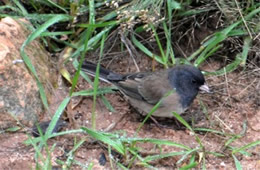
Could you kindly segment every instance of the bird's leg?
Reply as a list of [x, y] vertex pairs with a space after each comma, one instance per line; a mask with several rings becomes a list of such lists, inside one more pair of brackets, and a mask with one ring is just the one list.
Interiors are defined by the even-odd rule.
[[162, 128], [167, 128], [167, 126], [161, 124], [152, 116], [150, 116], [151, 120], [154, 122], [157, 127]]

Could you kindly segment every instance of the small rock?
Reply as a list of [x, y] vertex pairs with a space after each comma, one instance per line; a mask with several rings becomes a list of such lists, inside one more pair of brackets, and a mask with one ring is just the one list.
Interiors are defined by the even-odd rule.
[[[16, 125], [17, 120], [26, 125], [29, 126], [33, 125], [45, 111], [40, 97], [38, 87], [35, 78], [27, 68], [20, 55], [20, 49], [23, 43], [27, 38], [30, 32], [28, 30], [24, 25], [30, 24], [25, 19], [20, 19], [19, 22], [9, 17], [5, 18], [1, 19], [0, 24], [0, 97], [0, 128], [7, 128]], [[57, 75], [50, 72], [51, 65], [48, 60], [49, 57], [44, 49], [38, 41], [35, 40], [27, 46], [25, 51], [35, 68], [40, 80], [43, 85], [48, 101], [53, 91], [52, 85], [56, 79]]]

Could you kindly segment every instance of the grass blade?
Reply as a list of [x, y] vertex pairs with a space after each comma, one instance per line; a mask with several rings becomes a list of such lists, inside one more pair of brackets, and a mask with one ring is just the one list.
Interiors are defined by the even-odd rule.
[[30, 59], [25, 52], [25, 47], [35, 39], [40, 36], [42, 32], [43, 32], [50, 26], [57, 22], [64, 20], [68, 20], [70, 18], [66, 15], [56, 15], [56, 16], [52, 18], [38, 28], [31, 34], [30, 35], [25, 41], [22, 45], [20, 51], [22, 57], [25, 63], [28, 68], [32, 73], [36, 79], [37, 85], [39, 89], [40, 93], [40, 96], [42, 100], [43, 104], [45, 108], [48, 108], [48, 104], [46, 95], [44, 89], [43, 85], [41, 83], [34, 66], [33, 65]]
[[125, 150], [124, 147], [121, 142], [114, 140], [113, 140], [107, 136], [103, 135], [103, 134], [88, 128], [82, 127], [81, 129], [97, 140], [99, 140], [107, 144], [112, 146], [115, 149], [121, 154], [123, 155], [125, 154]]
[[150, 57], [153, 58], [158, 62], [162, 64], [164, 64], [164, 62], [160, 56], [154, 54], [144, 46], [141, 42], [136, 39], [134, 35], [132, 35], [131, 38], [132, 41], [135, 45], [137, 47], [143, 52]]
[[234, 154], [238, 152], [242, 151], [255, 146], [258, 145], [260, 145], [260, 140], [256, 140], [258, 141], [252, 142], [242, 147], [236, 149], [232, 151], [232, 154]]
[[70, 97], [66, 97], [62, 102], [56, 111], [48, 127], [44, 136], [45, 136], [45, 139], [51, 138], [50, 137], [54, 129], [56, 124], [60, 118], [60, 117], [65, 109], [70, 100]]
[[23, 16], [27, 16], [28, 14], [27, 10], [26, 10], [20, 2], [16, 0], [13, 0], [13, 1], [20, 10], [22, 12]]
[[155, 144], [162, 145], [172, 146], [184, 149], [186, 150], [190, 150], [190, 148], [188, 146], [181, 144], [176, 143], [171, 141], [159, 139], [147, 138], [128, 138], [126, 139], [122, 138], [121, 137], [122, 141], [127, 142], [138, 142], [147, 143], [147, 142]]
[[236, 156], [232, 154], [233, 160], [234, 158], [235, 165], [237, 170], [242, 170], [242, 167], [240, 163], [236, 157]]
[[246, 37], [244, 40], [243, 50], [241, 55], [242, 59], [240, 60], [242, 60], [240, 65], [243, 67], [245, 66], [249, 50], [250, 50], [250, 48], [252, 40], [250, 37]]
[[189, 124], [178, 114], [175, 112], [173, 112], [173, 114], [179, 122], [180, 122], [187, 128], [191, 131], [193, 132], [193, 130]]
[[[83, 90], [78, 92], [74, 92], [72, 95], [72, 97], [79, 96], [94, 96], [94, 89], [90, 89], [88, 90]], [[114, 90], [117, 88], [111, 87], [106, 87], [104, 88], [98, 88], [97, 93], [96, 91], [96, 95], [108, 94], [109, 93], [114, 93]]]

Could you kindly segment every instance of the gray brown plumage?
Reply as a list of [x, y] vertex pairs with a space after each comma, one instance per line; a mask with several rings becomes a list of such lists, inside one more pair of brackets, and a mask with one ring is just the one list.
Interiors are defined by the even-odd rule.
[[[142, 72], [123, 75], [115, 73], [104, 68], [100, 67], [100, 79], [106, 82], [112, 83], [114, 85], [121, 91], [128, 100], [133, 107], [137, 109], [140, 113], [144, 115], [148, 114], [155, 105], [160, 101], [160, 104], [156, 111], [153, 114], [153, 116], [160, 117], [173, 117], [172, 111], [181, 114], [188, 108], [200, 90], [209, 92], [209, 88], [205, 83], [204, 77], [200, 70], [193, 66], [189, 65], [181, 65], [172, 68], [154, 72]], [[96, 69], [96, 65], [92, 63], [88, 62], [83, 62], [82, 70], [90, 75], [95, 76]]]

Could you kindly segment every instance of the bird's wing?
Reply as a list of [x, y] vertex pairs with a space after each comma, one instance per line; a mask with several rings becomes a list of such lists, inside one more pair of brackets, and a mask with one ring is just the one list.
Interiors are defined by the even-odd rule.
[[121, 81], [113, 82], [122, 92], [123, 93], [127, 96], [131, 97], [138, 100], [144, 100], [144, 98], [141, 93], [140, 95], [139, 89], [138, 89], [141, 83], [146, 77], [150, 75], [150, 73], [149, 73], [139, 72], [141, 73], [137, 73], [124, 75]]
[[169, 71], [165, 70], [163, 71], [151, 73], [138, 73], [127, 75], [124, 77], [124, 81], [120, 81], [116, 84], [120, 89], [126, 95], [139, 100], [144, 101], [145, 101], [150, 104], [155, 104], [161, 100], [167, 93], [173, 89], [170, 85], [168, 79], [168, 72]]
[[164, 71], [156, 72], [151, 76], [147, 76], [144, 81], [142, 81], [138, 88], [139, 93], [140, 93], [147, 102], [151, 104], [155, 104], [159, 102], [162, 98], [173, 90], [173, 88], [170, 84], [169, 80], [168, 79], [168, 71], [166, 70], [162, 70]]

